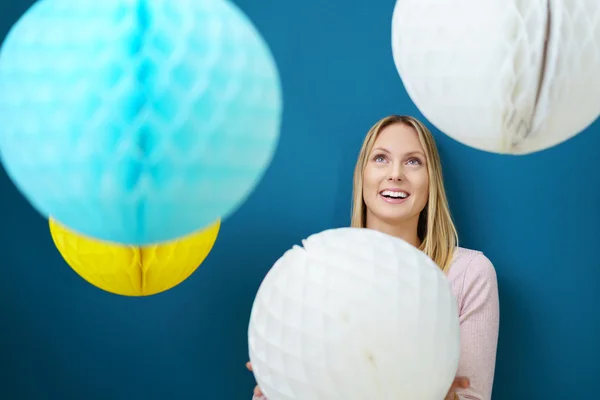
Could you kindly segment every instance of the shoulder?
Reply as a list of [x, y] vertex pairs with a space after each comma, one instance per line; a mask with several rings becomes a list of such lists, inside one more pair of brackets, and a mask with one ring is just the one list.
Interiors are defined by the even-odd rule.
[[457, 247], [455, 251], [448, 275], [454, 293], [460, 307], [472, 301], [485, 301], [497, 297], [497, 277], [495, 268], [492, 262], [483, 252], [476, 250], [461, 247]]
[[449, 275], [450, 279], [462, 277], [463, 279], [476, 280], [496, 280], [496, 271], [494, 266], [490, 259], [481, 251], [461, 247], [457, 247], [454, 253], [452, 262], [450, 266]]

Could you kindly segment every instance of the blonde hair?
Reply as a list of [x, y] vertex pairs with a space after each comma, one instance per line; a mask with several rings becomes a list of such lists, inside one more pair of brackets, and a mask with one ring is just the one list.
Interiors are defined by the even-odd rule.
[[458, 234], [452, 219], [444, 186], [439, 154], [433, 136], [426, 126], [413, 117], [405, 116], [391, 115], [380, 120], [371, 127], [363, 142], [354, 171], [351, 227], [366, 228], [366, 207], [363, 196], [363, 172], [367, 164], [369, 155], [379, 134], [385, 127], [397, 123], [404, 124], [415, 129], [424, 151], [428, 166], [429, 186], [428, 202], [419, 217], [417, 233], [421, 243], [419, 249], [426, 254], [446, 273], [449, 269], [455, 249], [458, 245]]

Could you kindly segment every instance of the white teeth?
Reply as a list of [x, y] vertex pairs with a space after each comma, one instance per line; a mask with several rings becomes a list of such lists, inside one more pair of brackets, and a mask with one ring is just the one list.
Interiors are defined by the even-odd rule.
[[397, 198], [404, 198], [408, 197], [408, 193], [404, 192], [392, 191], [387, 190], [380, 193], [384, 196], [392, 197]]

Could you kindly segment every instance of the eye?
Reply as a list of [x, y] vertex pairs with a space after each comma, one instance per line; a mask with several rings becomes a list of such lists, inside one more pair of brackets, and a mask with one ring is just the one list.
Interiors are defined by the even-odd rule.
[[377, 162], [378, 163], [384, 162], [386, 161], [386, 157], [384, 155], [380, 154], [373, 156], [373, 161]]
[[417, 157], [413, 157], [409, 159], [408, 159], [407, 163], [411, 165], [420, 165], [422, 164], [420, 160], [421, 159], [415, 158]]

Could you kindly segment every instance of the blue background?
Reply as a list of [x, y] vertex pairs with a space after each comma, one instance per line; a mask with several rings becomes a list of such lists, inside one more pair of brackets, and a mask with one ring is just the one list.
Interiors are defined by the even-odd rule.
[[[225, 222], [213, 251], [193, 276], [169, 292], [146, 298], [127, 298], [109, 294], [88, 284], [66, 265], [52, 243], [46, 222], [28, 204], [4, 174], [0, 173], [2, 207], [0, 227], [1, 264], [0, 287], [0, 386], [2, 399], [120, 400], [189, 399], [250, 399], [254, 381], [244, 366], [247, 359], [246, 328], [254, 294], [271, 265], [287, 248], [313, 232], [349, 224], [352, 169], [364, 134], [377, 119], [394, 112], [422, 117], [407, 96], [393, 64], [390, 46], [390, 23], [394, 0], [375, 0], [371, 2], [240, 0], [236, 3], [249, 15], [269, 43], [279, 65], [285, 97], [285, 109], [281, 142], [270, 170], [246, 204]], [[600, 232], [599, 123], [560, 146], [526, 157], [501, 156], [473, 150], [452, 140], [434, 129], [440, 147], [451, 205], [464, 246], [483, 250], [496, 266], [501, 300], [501, 326], [494, 395], [495, 400], [529, 399], [594, 398], [597, 394], [600, 352], [600, 262], [595, 249]], [[32, 2], [23, 0], [4, 1], [0, 13], [0, 38]]]

